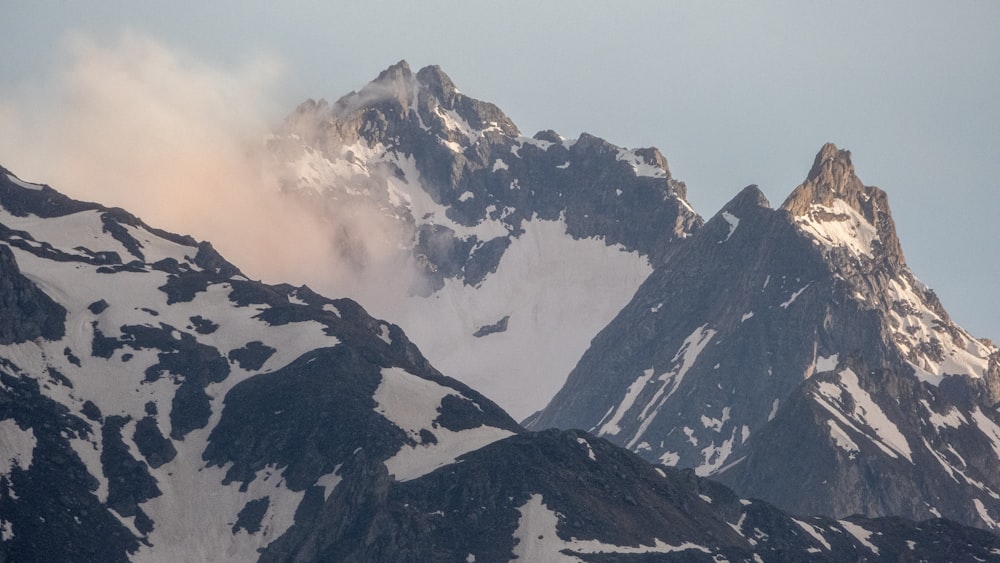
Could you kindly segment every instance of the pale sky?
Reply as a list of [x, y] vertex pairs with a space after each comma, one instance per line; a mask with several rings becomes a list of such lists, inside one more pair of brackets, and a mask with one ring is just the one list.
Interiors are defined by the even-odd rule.
[[[917, 276], [936, 291], [953, 318], [976, 336], [1000, 339], [1000, 264], [996, 213], [1000, 205], [1000, 1], [927, 2], [899, 1], [678, 2], [650, 1], [373, 2], [174, 2], [10, 0], [0, 4], [0, 112], [31, 112], [33, 95], [65, 66], [67, 38], [73, 34], [113, 45], [125, 31], [148, 38], [208, 67], [237, 70], [263, 58], [284, 69], [266, 93], [272, 121], [308, 97], [333, 99], [362, 86], [389, 65], [404, 58], [415, 68], [438, 63], [465, 94], [498, 104], [527, 135], [546, 128], [572, 138], [585, 131], [626, 147], [657, 146], [669, 160], [673, 175], [688, 184], [688, 200], [707, 219], [746, 184], [757, 183], [776, 207], [804, 177], [821, 145], [828, 140], [852, 151], [859, 178], [887, 191], [907, 259]], [[0, 164], [23, 175], [13, 155], [0, 153]], [[47, 182], [34, 170], [28, 180]]]

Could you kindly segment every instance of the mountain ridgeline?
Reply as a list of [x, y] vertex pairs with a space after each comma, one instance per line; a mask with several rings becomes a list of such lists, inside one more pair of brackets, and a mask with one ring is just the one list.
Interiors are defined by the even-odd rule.
[[820, 151], [805, 181], [775, 210], [754, 186], [745, 189], [653, 272], [622, 312], [599, 334], [549, 405], [525, 424], [530, 428], [582, 428], [607, 438], [651, 460], [694, 470], [733, 486], [740, 494], [769, 500], [796, 513], [899, 515], [919, 519], [942, 515], [970, 524], [995, 529], [1000, 515], [1000, 417], [995, 409], [999, 379], [997, 347], [975, 339], [952, 322], [932, 292], [918, 281], [905, 263], [884, 192], [858, 181], [848, 153], [829, 144]]
[[624, 149], [585, 133], [573, 141], [548, 130], [526, 138], [497, 106], [462, 95], [438, 67], [412, 70], [402, 61], [336, 103], [306, 101], [267, 140], [288, 196], [328, 219], [339, 257], [369, 283], [379, 281], [378, 255], [352, 219], [378, 222], [404, 266], [419, 273], [393, 306], [329, 297], [304, 285], [269, 285], [250, 279], [206, 242], [154, 228], [125, 210], [75, 200], [0, 168], [0, 563], [66, 561], [454, 562], [549, 561], [980, 561], [1000, 558], [1000, 354], [992, 343], [975, 339], [957, 325], [907, 267], [884, 193], [857, 179], [847, 151], [824, 145], [804, 181], [777, 210], [751, 185], [705, 222], [685, 203], [686, 191], [657, 149]]
[[725, 487], [676, 468], [656, 467], [605, 440], [577, 431], [527, 432], [487, 398], [433, 369], [397, 326], [371, 317], [351, 299], [328, 299], [306, 288], [252, 282], [207, 244], [152, 228], [125, 211], [77, 201], [0, 169], [0, 286], [3, 290], [0, 355], [0, 562], [84, 561], [578, 561], [861, 560], [887, 556], [902, 561], [963, 555], [982, 559], [1000, 553], [1000, 538], [944, 519], [916, 524], [897, 519], [793, 517], [765, 502], [742, 499]]

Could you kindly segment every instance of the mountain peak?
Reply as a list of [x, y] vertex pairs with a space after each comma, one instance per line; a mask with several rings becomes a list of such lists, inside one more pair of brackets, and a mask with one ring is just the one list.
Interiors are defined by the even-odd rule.
[[454, 97], [459, 94], [458, 90], [448, 75], [438, 65], [432, 65], [422, 68], [416, 75], [419, 83], [425, 87], [436, 97], [444, 102], [446, 106], [451, 106], [453, 102]]
[[806, 178], [805, 182], [795, 189], [781, 207], [796, 216], [803, 216], [814, 204], [829, 208], [833, 206], [836, 200], [842, 200], [850, 203], [857, 200], [866, 198], [865, 187], [855, 174], [850, 151], [838, 149], [833, 143], [827, 143], [820, 149]]
[[743, 189], [728, 203], [724, 206], [723, 211], [728, 211], [730, 212], [748, 207], [759, 207], [770, 208], [770, 204], [766, 197], [756, 184], [752, 184]]
[[850, 151], [840, 149], [832, 143], [827, 143], [819, 151], [805, 181], [792, 192], [780, 208], [789, 213], [798, 227], [820, 244], [829, 248], [842, 247], [849, 249], [855, 255], [887, 259], [893, 270], [904, 262], [885, 192], [873, 186], [865, 186], [856, 175]]
[[389, 81], [401, 78], [408, 79], [412, 74], [411, 68], [406, 60], [404, 59], [392, 65], [391, 65], [381, 72], [375, 80], [374, 82]]

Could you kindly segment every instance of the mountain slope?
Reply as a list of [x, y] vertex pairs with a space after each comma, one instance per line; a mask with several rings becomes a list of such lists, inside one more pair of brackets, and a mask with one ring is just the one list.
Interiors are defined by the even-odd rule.
[[[651, 270], [674, 245], [702, 224], [685, 200], [686, 187], [671, 177], [665, 158], [655, 149], [622, 149], [586, 133], [572, 141], [547, 130], [527, 138], [498, 107], [463, 95], [439, 67], [427, 67], [414, 74], [403, 61], [383, 71], [373, 82], [333, 103], [306, 101], [268, 141], [276, 160], [287, 170], [283, 188], [331, 222], [342, 260], [359, 278], [358, 286], [381, 288], [375, 295], [359, 290], [359, 299], [379, 314], [392, 315], [437, 366], [488, 394], [516, 416], [525, 416], [544, 405], [595, 334], [620, 310]], [[353, 291], [341, 285], [330, 289], [337, 292]]]
[[900, 515], [918, 519], [942, 514], [969, 524], [992, 528], [1000, 515], [996, 410], [998, 350], [954, 325], [934, 295], [916, 279], [905, 264], [883, 191], [863, 185], [855, 176], [849, 153], [828, 144], [821, 150], [805, 182], [775, 211], [755, 187], [746, 188], [650, 276], [627, 307], [598, 335], [551, 404], [526, 423], [529, 428], [586, 428], [650, 459], [718, 477], [744, 495], [766, 498], [796, 513]]
[[742, 500], [726, 488], [682, 470], [656, 468], [608, 442], [577, 432], [526, 433], [492, 402], [432, 368], [397, 326], [372, 318], [351, 299], [327, 299], [304, 287], [270, 286], [249, 280], [206, 244], [151, 228], [122, 210], [70, 200], [48, 187], [25, 183], [0, 168], [0, 520], [0, 561], [560, 561], [685, 561], [826, 560], [986, 558], [1000, 554], [1000, 538], [943, 520], [915, 524], [899, 520], [792, 518], [764, 502]]
[[245, 560], [287, 530], [308, 489], [335, 487], [337, 469], [361, 447], [401, 478], [418, 476], [470, 449], [522, 431], [508, 415], [473, 390], [436, 372], [396, 326], [372, 318], [352, 300], [327, 300], [304, 287], [268, 286], [248, 280], [206, 244], [152, 229], [125, 212], [70, 200], [47, 187], [26, 184], [5, 173], [0, 180], [0, 251], [4, 341], [0, 351], [0, 424], [5, 450], [2, 480], [3, 551], [10, 560], [63, 560], [67, 554], [101, 561], [138, 560], [209, 560], [224, 552], [231, 560]]

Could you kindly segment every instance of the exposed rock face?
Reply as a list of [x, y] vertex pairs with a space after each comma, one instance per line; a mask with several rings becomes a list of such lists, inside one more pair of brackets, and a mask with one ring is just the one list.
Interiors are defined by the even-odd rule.
[[826, 144], [806, 178], [778, 210], [772, 210], [755, 187], [747, 188], [685, 242], [654, 272], [619, 316], [596, 338], [552, 403], [525, 423], [530, 428], [586, 428], [650, 459], [718, 477], [744, 495], [767, 499], [795, 513], [901, 515], [919, 519], [941, 514], [972, 525], [997, 529], [1000, 451], [996, 398], [996, 347], [975, 339], [952, 322], [932, 292], [920, 283], [905, 264], [884, 191], [864, 186], [855, 175], [849, 153]]
[[64, 326], [66, 311], [40, 290], [28, 279], [22, 275], [8, 246], [1, 246], [0, 251], [0, 316], [3, 320], [0, 324], [0, 344], [20, 343], [41, 337], [51, 340], [58, 340], [65, 332]]
[[28, 184], [6, 175], [0, 181], [0, 301], [4, 306], [0, 329], [0, 381], [0, 561], [45, 561], [210, 560], [220, 552], [245, 561], [288, 529], [307, 490], [336, 486], [338, 468], [360, 447], [368, 448], [370, 460], [412, 477], [452, 461], [456, 455], [523, 430], [509, 416], [478, 393], [434, 370], [397, 326], [372, 318], [352, 300], [329, 300], [304, 287], [270, 286], [249, 280], [208, 245], [150, 228], [126, 212], [68, 200], [49, 188]]
[[434, 370], [397, 326], [373, 318], [352, 300], [324, 298], [305, 287], [253, 283], [205, 244], [154, 230], [127, 214], [93, 205], [69, 205], [49, 214], [30, 204], [35, 187], [0, 180], [0, 248], [10, 272], [34, 282], [18, 302], [26, 310], [51, 302], [62, 308], [66, 330], [52, 336], [0, 344], [0, 561], [267, 561], [547, 561], [570, 556], [585, 561], [819, 560], [986, 558], [1000, 552], [1000, 538], [943, 520], [915, 524], [899, 520], [794, 518], [764, 502], [744, 500], [725, 487], [672, 468], [658, 468], [604, 440], [577, 432], [527, 433], [484, 396]]
[[[552, 131], [539, 132], [532, 138], [522, 136], [514, 123], [497, 106], [460, 94], [448, 76], [438, 66], [425, 67], [414, 75], [404, 60], [384, 71], [362, 90], [347, 95], [332, 104], [310, 100], [300, 106], [270, 143], [280, 159], [298, 163], [285, 187], [309, 197], [318, 194], [331, 203], [353, 198], [376, 199], [386, 210], [415, 231], [429, 223], [414, 203], [414, 190], [425, 192], [460, 229], [495, 221], [502, 226], [498, 239], [517, 238], [523, 222], [536, 216], [544, 220], [564, 219], [572, 237], [599, 237], [656, 259], [674, 238], [687, 236], [701, 221], [685, 202], [685, 186], [671, 177], [665, 157], [655, 149], [623, 150], [587, 133], [575, 140], [567, 140]], [[493, 240], [474, 235], [470, 237], [449, 229], [448, 236], [467, 247], [456, 254], [434, 256], [414, 237], [416, 257], [426, 260], [426, 273], [437, 278], [433, 289], [438, 289], [445, 278], [456, 277], [474, 285], [486, 277], [481, 273], [469, 280], [462, 269], [475, 259], [480, 246]], [[494, 257], [486, 272], [495, 270], [499, 256]], [[402, 202], [392, 192], [409, 194]]]
[[[380, 314], [393, 316], [439, 368], [459, 375], [520, 417], [538, 409], [553, 394], [594, 335], [626, 303], [653, 265], [663, 260], [676, 243], [700, 228], [701, 218], [687, 205], [685, 185], [673, 178], [663, 155], [657, 149], [624, 149], [587, 133], [569, 140], [550, 130], [526, 137], [497, 106], [463, 95], [439, 67], [427, 67], [415, 73], [401, 60], [363, 88], [332, 103], [310, 100], [300, 105], [269, 141], [275, 159], [287, 170], [283, 190], [307, 203], [308, 209], [327, 218], [341, 261], [360, 274], [378, 271], [377, 262], [389, 256], [417, 271], [413, 284], [382, 310], [376, 297], [364, 304]], [[476, 339], [477, 330], [506, 316], [510, 319], [507, 331]], [[385, 279], [371, 279], [368, 284], [384, 284]], [[397, 269], [390, 276], [406, 279]], [[532, 385], [531, 395], [519, 390]]]

